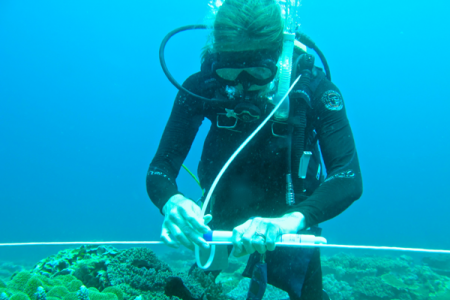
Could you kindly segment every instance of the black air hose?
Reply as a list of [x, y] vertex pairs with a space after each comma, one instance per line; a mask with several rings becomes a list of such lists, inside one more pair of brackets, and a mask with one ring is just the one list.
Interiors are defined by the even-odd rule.
[[306, 35], [303, 33], [297, 32], [296, 35], [296, 39], [308, 47], [312, 49], [316, 52], [320, 59], [324, 67], [326, 75], [326, 77], [330, 82], [331, 80], [331, 75], [329, 66], [326, 59], [324, 55], [314, 42]]
[[302, 99], [297, 99], [300, 101], [296, 101], [294, 109], [294, 116], [295, 122], [294, 129], [292, 135], [292, 159], [291, 170], [293, 178], [294, 189], [296, 192], [296, 194], [302, 194], [304, 190], [303, 182], [304, 180], [298, 177], [300, 162], [301, 158], [303, 154], [305, 145], [306, 121], [306, 111], [307, 107], [306, 102]]
[[205, 25], [200, 24], [198, 25], [189, 25], [178, 28], [170, 32], [166, 35], [161, 43], [160, 47], [159, 52], [160, 63], [164, 73], [170, 82], [180, 91], [182, 91], [194, 97], [205, 101], [214, 102], [225, 102], [218, 99], [209, 99], [196, 94], [188, 90], [178, 83], [168, 70], [165, 60], [165, 56], [164, 54], [166, 45], [171, 38], [175, 35], [181, 32], [189, 30], [206, 29], [209, 27]]
[[311, 55], [309, 59], [307, 56], [302, 58], [305, 60], [302, 64], [306, 69], [301, 70], [301, 77], [297, 85], [305, 92], [294, 97], [291, 97], [292, 109], [290, 114], [289, 123], [294, 129], [292, 133], [291, 149], [292, 155], [290, 161], [293, 163], [289, 165], [290, 171], [293, 177], [293, 187], [297, 195], [300, 195], [304, 193], [304, 180], [299, 177], [300, 162], [305, 149], [305, 141], [307, 121], [306, 112], [308, 103], [310, 103], [309, 94], [311, 94], [310, 87], [312, 76], [311, 70], [314, 64], [314, 59]]

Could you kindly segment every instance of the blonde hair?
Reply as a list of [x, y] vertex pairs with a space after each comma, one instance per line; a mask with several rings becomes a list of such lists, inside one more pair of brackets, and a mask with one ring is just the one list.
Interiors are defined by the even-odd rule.
[[208, 51], [214, 52], [227, 51], [256, 50], [261, 49], [281, 50], [283, 45], [283, 38], [284, 22], [282, 16], [280, 7], [276, 0], [225, 0], [215, 15], [212, 36], [208, 44], [203, 50], [203, 58]]

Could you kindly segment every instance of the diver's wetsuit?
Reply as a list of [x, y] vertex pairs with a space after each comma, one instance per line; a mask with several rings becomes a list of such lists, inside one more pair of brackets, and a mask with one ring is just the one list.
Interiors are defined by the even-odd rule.
[[[307, 120], [305, 150], [313, 153], [303, 185], [305, 192], [296, 191], [296, 205], [286, 206], [286, 144], [285, 139], [273, 135], [271, 123], [266, 124], [230, 165], [215, 190], [212, 208], [213, 221], [211, 227], [218, 230], [230, 230], [255, 216], [277, 218], [289, 212], [298, 211], [304, 214], [307, 228], [330, 219], [340, 214], [362, 195], [362, 180], [352, 132], [347, 118], [344, 104], [337, 87], [325, 78], [320, 81], [312, 97], [311, 106], [307, 108]], [[186, 157], [202, 122], [205, 117], [211, 121], [211, 127], [204, 144], [202, 156], [198, 169], [198, 175], [202, 186], [207, 192], [215, 178], [227, 160], [268, 114], [273, 107], [266, 107], [260, 120], [249, 123], [239, 121], [237, 127], [232, 130], [220, 128], [216, 125], [233, 125], [236, 119], [225, 116], [225, 108], [231, 109], [235, 107], [203, 101], [179, 91], [156, 154], [150, 165], [147, 177], [147, 190], [151, 200], [161, 210], [170, 197], [179, 193], [175, 180]], [[188, 78], [183, 86], [193, 92], [208, 98], [216, 98], [217, 86], [211, 77], [198, 73]], [[305, 286], [309, 277], [314, 277], [321, 282], [320, 263], [318, 250], [313, 257], [320, 270], [308, 270]], [[325, 181], [322, 171], [320, 153], [326, 166], [327, 176]], [[292, 166], [293, 177], [298, 173], [298, 166]], [[274, 130], [282, 130], [283, 125], [275, 124]], [[318, 291], [310, 291], [311, 299], [315, 299], [312, 295]], [[291, 290], [291, 299], [297, 299]], [[308, 292], [302, 291], [303, 298]]]

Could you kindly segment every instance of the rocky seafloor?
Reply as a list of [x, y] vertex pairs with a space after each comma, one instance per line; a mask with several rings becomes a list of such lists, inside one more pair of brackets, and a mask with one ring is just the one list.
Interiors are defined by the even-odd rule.
[[[250, 279], [240, 276], [245, 266], [247, 260], [230, 257], [228, 268], [221, 273], [215, 281], [197, 268], [188, 275], [188, 271], [194, 262], [192, 254], [182, 250], [159, 255], [147, 248], [134, 248], [121, 250], [108, 246], [83, 246], [79, 248], [63, 250], [40, 261], [32, 268], [9, 262], [0, 262], [0, 300], [148, 300], [153, 299], [214, 300], [230, 299], [237, 300], [246, 299]], [[417, 261], [408, 256], [389, 257], [385, 256], [357, 256], [341, 253], [329, 256], [322, 255], [323, 286], [332, 300], [450, 300], [450, 256], [427, 257]], [[287, 299], [289, 295], [269, 284], [263, 299]]]

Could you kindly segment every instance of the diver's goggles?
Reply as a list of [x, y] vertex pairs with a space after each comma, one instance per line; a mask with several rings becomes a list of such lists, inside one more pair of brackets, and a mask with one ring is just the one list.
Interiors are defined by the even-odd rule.
[[217, 53], [216, 59], [211, 66], [213, 75], [216, 79], [216, 80], [225, 85], [234, 86], [238, 85], [240, 83], [247, 88], [252, 85], [256, 85], [263, 86], [273, 81], [277, 73], [277, 61], [274, 57], [273, 53], [268, 53], [265, 51], [257, 53], [256, 51], [246, 51], [244, 52], [233, 52]]

